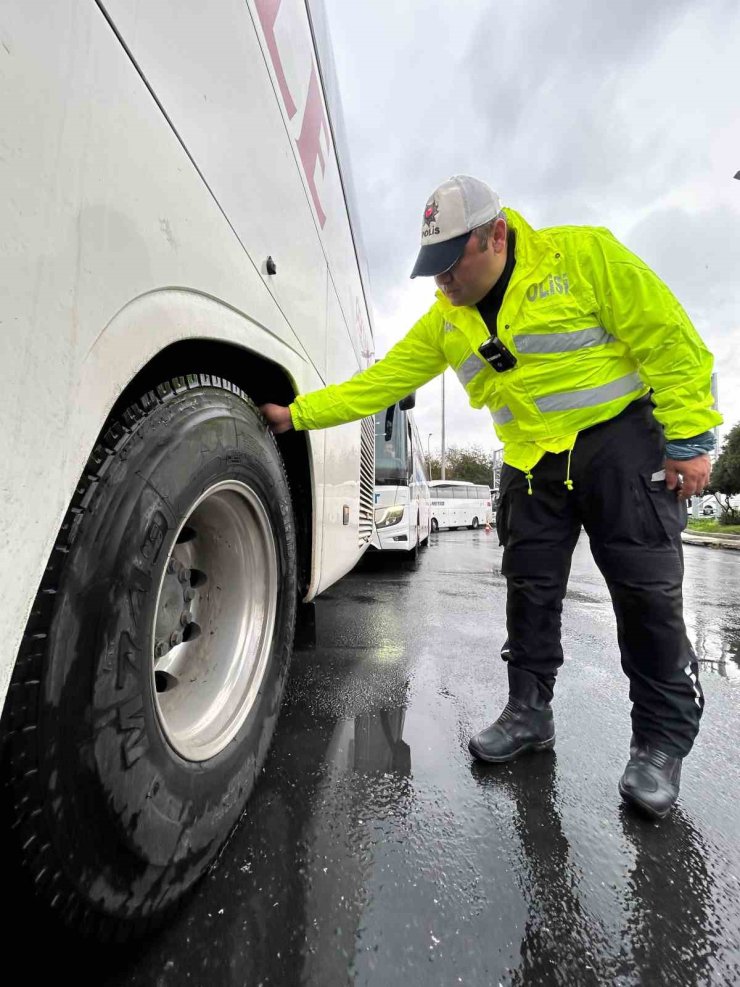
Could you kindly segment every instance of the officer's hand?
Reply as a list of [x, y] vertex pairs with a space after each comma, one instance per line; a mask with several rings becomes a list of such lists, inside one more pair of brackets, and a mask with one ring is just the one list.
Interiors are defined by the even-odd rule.
[[267, 421], [273, 434], [280, 434], [293, 428], [292, 418], [288, 407], [270, 403], [261, 405], [259, 409]]
[[709, 481], [711, 470], [711, 459], [706, 453], [692, 459], [686, 460], [665, 459], [666, 484], [669, 489], [677, 491], [677, 495], [680, 500], [685, 500], [696, 494], [702, 494]]

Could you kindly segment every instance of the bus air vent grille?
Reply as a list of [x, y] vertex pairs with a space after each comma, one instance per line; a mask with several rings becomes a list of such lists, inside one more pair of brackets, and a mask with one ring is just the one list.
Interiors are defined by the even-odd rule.
[[374, 417], [362, 419], [361, 432], [360, 478], [359, 533], [359, 542], [361, 546], [368, 543], [372, 535], [374, 504], [374, 487], [375, 483], [374, 470], [375, 435], [375, 424]]

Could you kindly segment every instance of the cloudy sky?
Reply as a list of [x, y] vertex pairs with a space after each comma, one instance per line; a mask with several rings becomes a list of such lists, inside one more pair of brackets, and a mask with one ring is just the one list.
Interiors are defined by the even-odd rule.
[[[369, 268], [377, 354], [382, 355], [432, 303], [432, 282], [407, 278], [417, 251], [423, 205], [434, 187], [453, 173], [469, 173], [484, 179], [536, 227], [564, 224], [603, 224], [655, 269], [677, 295], [715, 355], [725, 429], [740, 420], [740, 182], [732, 179], [740, 167], [740, 4], [733, 0], [540, 0], [530, 3], [493, 0], [376, 0], [372, 3], [324, 0], [344, 107], [345, 127]], [[447, 443], [498, 446], [487, 413], [470, 409], [456, 377], [446, 372]], [[416, 415], [425, 443], [431, 431], [431, 449], [440, 448], [440, 380], [419, 391]]]

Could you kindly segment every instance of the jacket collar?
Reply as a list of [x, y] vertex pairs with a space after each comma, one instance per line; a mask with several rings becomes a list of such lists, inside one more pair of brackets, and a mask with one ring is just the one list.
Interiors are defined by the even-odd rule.
[[[528, 277], [548, 253], [555, 253], [556, 249], [548, 232], [534, 230], [521, 214], [507, 207], [504, 211], [509, 227], [516, 234], [516, 266], [506, 294], [509, 295], [513, 286], [523, 277]], [[438, 288], [435, 293], [440, 311], [446, 317], [454, 311], [478, 312], [474, 306], [454, 306]]]

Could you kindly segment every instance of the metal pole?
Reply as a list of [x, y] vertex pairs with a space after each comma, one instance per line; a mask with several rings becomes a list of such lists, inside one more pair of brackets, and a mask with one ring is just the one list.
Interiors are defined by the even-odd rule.
[[434, 433], [428, 433], [428, 447], [427, 452], [429, 479], [432, 480], [431, 472], [432, 474], [431, 465], [431, 460], [430, 443], [431, 437]]
[[[711, 381], [710, 386], [713, 399], [713, 409], [719, 412], [718, 374], [715, 370], [711, 375]], [[696, 518], [703, 518], [703, 507], [704, 497], [694, 496], [692, 499], [692, 516]], [[720, 433], [719, 426], [715, 426], [713, 430], [715, 442], [715, 446], [711, 455], [712, 463], [716, 462], [719, 452]], [[716, 499], [712, 497], [712, 501], [716, 504]]]
[[[713, 398], [713, 409], [719, 412], [718, 375], [716, 371], [711, 374], [711, 391]], [[720, 435], [719, 426], [715, 426], [713, 430], [714, 431], [715, 445], [713, 456], [715, 461], [719, 454], [719, 447]]]
[[494, 497], [497, 497], [500, 486], [500, 480], [502, 465], [502, 449], [498, 449], [493, 451], [493, 485]]
[[445, 434], [445, 376], [443, 371], [442, 376], [442, 407], [441, 430], [441, 478], [442, 480], [446, 479], [446, 457]]
[[[691, 515], [695, 518], [699, 518], [703, 517], [703, 506], [704, 496], [694, 495], [691, 499]], [[711, 381], [710, 386], [713, 399], [713, 410], [719, 410], [718, 379], [716, 371], [711, 374]], [[710, 456], [714, 464], [719, 452], [719, 427], [715, 426], [713, 430], [715, 441], [715, 447]]]

